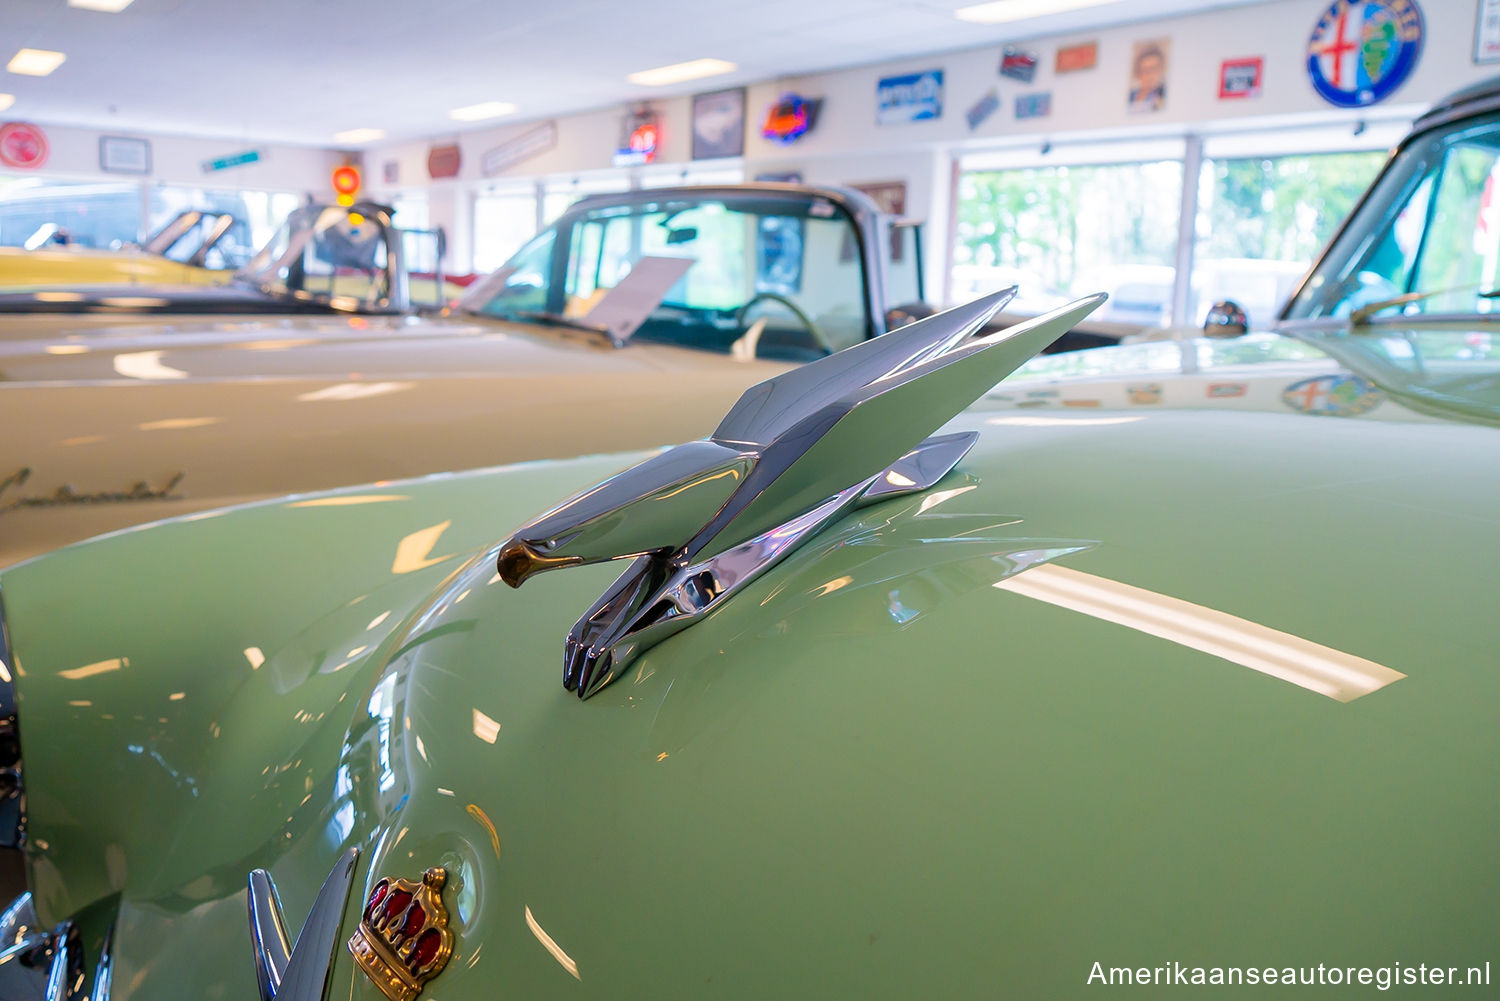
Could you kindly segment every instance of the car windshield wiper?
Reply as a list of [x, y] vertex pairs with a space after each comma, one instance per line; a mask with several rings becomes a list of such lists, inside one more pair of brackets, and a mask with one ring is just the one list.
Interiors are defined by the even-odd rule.
[[[1388, 308], [1416, 303], [1440, 295], [1471, 290], [1475, 286], [1460, 286], [1462, 287], [1435, 290], [1426, 292], [1412, 292], [1371, 303], [1354, 310], [1350, 315], [1350, 324], [1356, 326], [1368, 325], [1376, 314]], [[1490, 289], [1477, 292], [1479, 298], [1500, 298], [1500, 289]]]
[[514, 316], [518, 319], [589, 332], [604, 336], [614, 347], [622, 347], [625, 342], [614, 335], [608, 328], [601, 325], [589, 323], [585, 320], [547, 311], [518, 311]]

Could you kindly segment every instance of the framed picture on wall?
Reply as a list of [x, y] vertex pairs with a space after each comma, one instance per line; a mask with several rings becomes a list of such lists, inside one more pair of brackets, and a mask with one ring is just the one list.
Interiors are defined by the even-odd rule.
[[1476, 64], [1482, 64], [1500, 62], [1500, 0], [1478, 0], [1478, 7], [1475, 34], [1475, 45], [1473, 59]]
[[148, 139], [114, 136], [101, 136], [99, 140], [99, 164], [102, 172], [141, 175], [149, 174], [151, 169], [151, 148]]
[[742, 156], [744, 151], [746, 108], [746, 90], [742, 87], [694, 96], [692, 103], [692, 159], [697, 160]]

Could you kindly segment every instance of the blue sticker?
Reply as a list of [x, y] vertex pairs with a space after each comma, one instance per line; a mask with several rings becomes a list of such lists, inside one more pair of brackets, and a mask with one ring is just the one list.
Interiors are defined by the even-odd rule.
[[1015, 118], [1022, 119], [1045, 117], [1051, 114], [1051, 92], [1043, 92], [1017, 96], [1015, 103]]
[[879, 79], [877, 90], [877, 125], [900, 124], [941, 118], [944, 75], [943, 70], [931, 70], [926, 72]]
[[992, 115], [1001, 106], [998, 91], [992, 90], [977, 101], [966, 113], [966, 119], [970, 130], [975, 129]]
[[1314, 88], [1327, 102], [1340, 107], [1362, 107], [1379, 101], [1390, 95], [1410, 76], [1419, 59], [1425, 33], [1423, 16], [1415, 0], [1334, 0], [1318, 21], [1309, 40], [1307, 68]]
[[1347, 417], [1360, 415], [1374, 408], [1382, 399], [1380, 392], [1373, 384], [1356, 375], [1325, 375], [1301, 381], [1290, 386], [1282, 393], [1282, 401], [1294, 410], [1314, 415]]

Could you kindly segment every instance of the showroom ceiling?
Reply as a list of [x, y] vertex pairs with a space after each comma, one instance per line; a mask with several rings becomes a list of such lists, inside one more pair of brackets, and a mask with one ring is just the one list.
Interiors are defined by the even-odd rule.
[[[1115, 0], [1100, 6], [1001, 24], [975, 24], [952, 13], [976, 0], [647, 0], [633, 4], [595, 0], [255, 0], [134, 0], [118, 15], [70, 7], [67, 0], [4, 0], [0, 7], [0, 61], [23, 47], [63, 52], [67, 59], [47, 77], [0, 73], [0, 90], [17, 98], [5, 116], [74, 125], [328, 145], [343, 131], [375, 128], [398, 140], [678, 94], [1056, 32], [1089, 29], [1162, 15], [1249, 3], [1258, 0]], [[627, 82], [627, 74], [710, 56], [737, 64], [733, 73], [669, 86], [645, 87]], [[449, 111], [494, 100], [517, 106], [513, 115], [479, 123], [453, 122]]]

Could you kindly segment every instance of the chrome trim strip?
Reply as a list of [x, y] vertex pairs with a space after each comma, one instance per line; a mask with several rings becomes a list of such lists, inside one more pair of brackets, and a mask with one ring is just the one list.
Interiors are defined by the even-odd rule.
[[321, 1001], [327, 988], [345, 909], [359, 854], [359, 848], [350, 848], [343, 853], [324, 882], [294, 946], [289, 947], [281, 906], [273, 880], [266, 870], [257, 868], [249, 874], [247, 898], [258, 984], [262, 1001]]

